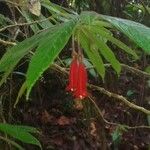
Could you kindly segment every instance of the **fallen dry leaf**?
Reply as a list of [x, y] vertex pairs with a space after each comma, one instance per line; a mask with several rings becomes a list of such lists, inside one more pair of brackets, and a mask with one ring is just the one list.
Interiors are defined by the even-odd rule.
[[57, 123], [62, 126], [67, 125], [69, 125], [71, 122], [72, 121], [68, 118], [64, 116], [62, 116], [58, 119]]
[[90, 134], [95, 137], [97, 136], [97, 132], [96, 134], [97, 130], [96, 127], [95, 122], [91, 122], [90, 124], [90, 128], [91, 128]]
[[51, 115], [46, 111], [48, 110], [44, 110], [42, 113], [41, 118], [41, 122], [45, 124], [47, 123], [51, 123], [54, 118], [55, 117]]

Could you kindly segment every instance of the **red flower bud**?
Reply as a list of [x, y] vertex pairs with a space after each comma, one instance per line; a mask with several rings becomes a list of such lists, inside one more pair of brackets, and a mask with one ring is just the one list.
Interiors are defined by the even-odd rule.
[[88, 93], [87, 95], [87, 72], [84, 64], [83, 63], [79, 63], [78, 70], [78, 76], [76, 90], [74, 93], [74, 95], [76, 98], [83, 99], [86, 97], [87, 97]]
[[69, 84], [66, 89], [68, 91], [75, 91], [77, 87], [78, 73], [78, 65], [79, 65], [77, 60], [75, 57], [71, 63], [70, 67], [69, 80]]

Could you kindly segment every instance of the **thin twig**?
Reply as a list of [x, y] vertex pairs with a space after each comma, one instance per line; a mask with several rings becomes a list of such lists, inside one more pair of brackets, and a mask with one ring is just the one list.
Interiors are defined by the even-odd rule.
[[9, 28], [15, 27], [18, 26], [23, 26], [30, 25], [43, 22], [53, 18], [51, 15], [50, 17], [40, 20], [32, 21], [34, 22], [24, 23], [19, 23], [17, 24], [9, 25], [0, 29], [0, 33], [1, 32]]
[[0, 39], [0, 43], [4, 45], [13, 45], [13, 46], [17, 44], [14, 42], [7, 41]]
[[[150, 78], [150, 74], [146, 72], [135, 68], [122, 63], [120, 64], [122, 68], [132, 73], [136, 74], [140, 76], [146, 76], [144, 77]], [[109, 67], [112, 65], [110, 64], [104, 64], [105, 67]], [[93, 67], [89, 67], [86, 69], [92, 69], [95, 67], [91, 66]]]
[[[111, 92], [101, 87], [90, 84], [88, 84], [88, 87], [93, 90], [96, 90], [108, 96], [109, 97], [111, 97], [115, 99], [116, 100], [118, 100], [126, 105], [131, 108], [139, 111], [144, 113], [148, 115], [150, 115], [150, 110], [148, 110], [144, 108], [133, 103], [132, 103], [124, 97], [121, 95], [114, 93]], [[57, 70], [59, 70], [59, 72], [61, 71], [63, 73], [68, 74], [68, 73], [65, 68], [63, 68], [55, 64], [51, 65]]]
[[17, 6], [25, 6], [11, 1], [5, 0], [0, 0], [10, 4]]
[[121, 64], [122, 67], [127, 70], [131, 72], [136, 74], [146, 76], [144, 77], [150, 78], [150, 74], [141, 70], [135, 68], [127, 65], [125, 64]]
[[88, 97], [90, 100], [94, 105], [98, 113], [105, 123], [108, 124], [115, 126], [122, 126], [126, 128], [127, 129], [141, 129], [139, 128], [144, 129], [150, 129], [150, 126], [143, 126], [145, 125], [141, 126], [131, 126], [133, 127], [126, 125], [120, 124], [118, 123], [110, 122], [103, 117], [102, 113], [99, 108], [95, 101], [90, 97]]
[[101, 87], [90, 84], [88, 84], [88, 87], [91, 89], [96, 90], [108, 96], [109, 97], [115, 98], [115, 100], [118, 100], [122, 102], [129, 107], [144, 113], [148, 115], [150, 115], [150, 110], [148, 110], [144, 108], [133, 103], [132, 103], [124, 97], [123, 96], [109, 91]]

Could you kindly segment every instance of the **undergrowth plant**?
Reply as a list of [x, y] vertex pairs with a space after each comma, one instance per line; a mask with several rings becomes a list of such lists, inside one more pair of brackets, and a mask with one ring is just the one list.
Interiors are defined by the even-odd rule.
[[8, 49], [0, 61], [0, 70], [3, 74], [1, 77], [0, 86], [4, 83], [9, 75], [14, 69], [15, 67], [22, 58], [29, 53], [33, 53], [29, 65], [26, 75], [26, 80], [22, 87], [20, 92], [19, 97], [23, 94], [23, 91], [27, 90], [26, 96], [27, 100], [33, 86], [45, 70], [49, 68], [54, 61], [67, 43], [72, 35], [76, 38], [73, 39], [80, 42], [79, 43], [89, 58], [89, 59], [103, 80], [105, 75], [105, 69], [104, 65], [103, 60], [104, 59], [111, 64], [113, 68], [117, 73], [119, 75], [121, 68], [120, 62], [119, 62], [114, 53], [108, 45], [108, 41], [109, 41], [117, 46], [122, 50], [127, 53], [133, 56], [134, 60], [138, 58], [136, 52], [129, 47], [118, 39], [113, 36], [113, 30], [119, 30], [126, 35], [144, 50], [149, 54], [150, 46], [149, 42], [150, 40], [149, 33], [150, 35], [150, 29], [142, 24], [127, 20], [108, 16], [101, 15], [94, 12], [82, 12], [80, 15], [75, 13], [68, 13], [62, 8], [58, 6], [54, 8], [52, 3], [46, 4], [48, 3], [43, 1], [43, 5], [54, 14], [51, 18], [55, 19], [59, 19], [58, 15], [62, 16], [65, 18], [63, 23], [62, 21], [54, 25], [48, 26], [44, 31], [40, 31], [31, 37], [26, 39], [14, 46]]
[[[139, 58], [137, 54], [135, 49], [133, 49], [127, 45], [119, 39], [114, 36], [114, 33], [117, 31], [121, 32], [148, 54], [150, 53], [150, 28], [136, 22], [128, 20], [104, 15], [89, 11], [84, 11], [79, 14], [69, 9], [64, 8], [52, 3], [47, 0], [43, 0], [41, 3], [42, 7], [48, 11], [49, 17], [47, 17], [42, 14], [36, 16], [36, 19], [27, 11], [22, 7], [16, 7], [19, 11], [26, 20], [27, 22], [24, 24], [13, 24], [13, 22], [1, 15], [1, 27], [0, 31], [3, 31], [11, 27], [29, 25], [33, 33], [32, 36], [25, 39], [21, 42], [18, 42], [13, 45], [16, 45], [8, 48], [5, 53], [2, 57], [0, 61], [0, 70], [1, 74], [0, 87], [4, 84], [9, 76], [14, 70], [22, 58], [23, 58], [30, 53], [30, 58], [29, 65], [27, 71], [25, 75], [25, 81], [22, 85], [19, 92], [18, 91], [18, 96], [14, 106], [17, 104], [21, 96], [26, 92], [26, 99], [28, 100], [32, 89], [35, 84], [46, 70], [53, 64], [58, 57], [60, 53], [71, 38], [82, 48], [84, 54], [88, 57], [89, 61], [97, 72], [103, 81], [105, 81], [105, 62], [109, 63], [115, 71], [118, 77], [121, 71], [121, 64], [115, 54], [113, 50], [110, 46], [110, 43], [129, 55], [131, 59], [136, 60]], [[11, 135], [12, 129], [15, 133], [14, 126], [9, 126], [8, 130], [5, 132]], [[33, 144], [40, 145], [36, 140]], [[22, 126], [19, 131], [23, 132], [27, 129], [22, 130]], [[26, 133], [29, 138], [29, 133], [31, 130]], [[2, 25], [4, 20], [5, 24], [6, 23], [3, 27]], [[4, 130], [3, 129], [1, 124], [0, 130]], [[20, 136], [19, 139], [23, 139]], [[27, 142], [24, 139], [23, 142]], [[7, 26], [5, 25], [10, 24]]]

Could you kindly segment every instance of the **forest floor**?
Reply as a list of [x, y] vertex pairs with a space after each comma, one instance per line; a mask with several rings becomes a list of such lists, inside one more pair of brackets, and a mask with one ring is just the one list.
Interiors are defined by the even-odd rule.
[[[116, 126], [104, 123], [104, 124], [99, 121], [98, 116], [95, 110], [94, 105], [91, 104], [89, 99], [82, 100], [83, 105], [78, 102], [74, 101], [72, 96], [65, 91], [66, 81], [67, 81], [65, 76], [61, 76], [55, 72], [51, 71], [45, 75], [43, 80], [41, 80], [33, 91], [32, 97], [34, 97], [33, 101], [27, 102], [21, 102], [18, 106], [14, 113], [15, 122], [20, 122], [24, 125], [30, 125], [35, 127], [39, 129], [40, 133], [38, 136], [42, 144], [44, 150], [99, 150], [103, 150], [102, 143], [109, 149], [128, 150], [147, 150], [150, 143], [150, 135], [149, 129], [134, 129], [126, 130], [122, 127]], [[90, 94], [102, 113], [104, 118], [110, 122], [113, 122], [131, 126], [146, 125], [147, 123], [147, 116], [137, 111], [133, 110], [129, 108], [109, 97], [95, 91], [89, 90]], [[134, 102], [135, 99], [140, 99], [141, 93], [139, 92], [141, 88], [142, 84], [142, 80], [137, 77], [128, 78], [124, 76], [127, 73], [124, 73], [120, 79], [116, 79], [111, 75], [106, 76], [111, 79], [112, 83], [106, 83], [105, 86], [108, 89], [113, 92], [125, 95], [129, 90], [134, 89], [134, 93], [130, 95], [130, 99]], [[94, 84], [101, 84], [96, 81], [92, 80], [90, 82]], [[28, 149], [36, 149], [35, 147], [25, 146]], [[83, 108], [78, 109], [76, 105], [83, 106]], [[141, 101], [136, 102], [143, 106], [145, 103], [140, 103]], [[134, 84], [138, 80], [138, 86]]]

